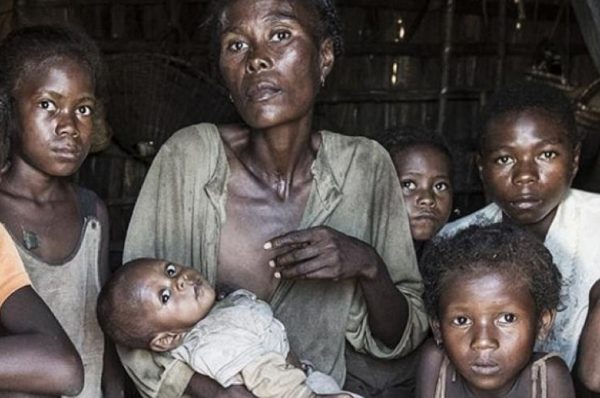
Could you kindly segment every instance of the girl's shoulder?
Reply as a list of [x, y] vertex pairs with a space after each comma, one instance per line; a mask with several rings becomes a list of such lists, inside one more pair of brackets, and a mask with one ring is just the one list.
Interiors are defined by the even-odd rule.
[[[557, 398], [574, 398], [575, 396], [573, 384], [569, 369], [564, 361], [558, 353], [545, 353], [535, 352], [529, 365], [521, 375], [520, 383], [531, 383], [532, 397]], [[547, 391], [546, 395], [542, 395], [542, 391]]]

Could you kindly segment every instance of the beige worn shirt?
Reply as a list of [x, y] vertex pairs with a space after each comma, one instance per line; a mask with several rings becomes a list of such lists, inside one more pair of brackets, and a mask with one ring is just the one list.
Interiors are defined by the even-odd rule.
[[[311, 361], [316, 368], [332, 376], [342, 386], [345, 378], [345, 345], [347, 341], [358, 351], [383, 359], [399, 357], [415, 349], [424, 337], [428, 326], [421, 296], [423, 287], [418, 270], [399, 183], [389, 156], [380, 145], [364, 137], [351, 137], [323, 131], [321, 145], [312, 166], [313, 184], [299, 229], [325, 225], [362, 240], [373, 246], [387, 265], [392, 280], [408, 301], [408, 324], [397, 347], [387, 347], [372, 336], [368, 323], [368, 311], [356, 280], [331, 281], [309, 280], [281, 282], [270, 303], [276, 316], [286, 327], [291, 348], [299, 357]], [[215, 125], [201, 124], [188, 127], [176, 133], [162, 146], [149, 171], [135, 206], [125, 244], [124, 261], [140, 257], [157, 257], [196, 267], [213, 285], [216, 281], [220, 231], [225, 220], [229, 167], [222, 141]], [[140, 350], [131, 351], [120, 348], [121, 360], [144, 397], [178, 397], [182, 395], [193, 373], [188, 366], [166, 354], [158, 354]]]

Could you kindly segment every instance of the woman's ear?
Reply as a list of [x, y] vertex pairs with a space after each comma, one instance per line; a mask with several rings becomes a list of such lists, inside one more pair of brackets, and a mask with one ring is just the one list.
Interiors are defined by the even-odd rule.
[[541, 341], [545, 340], [547, 338], [555, 319], [556, 314], [556, 310], [543, 310], [538, 320], [538, 326], [537, 339]]
[[157, 352], [163, 352], [168, 351], [175, 348], [180, 345], [186, 332], [180, 332], [168, 331], [166, 332], [160, 332], [155, 336], [152, 339], [150, 343], [150, 350]]
[[320, 72], [321, 84], [323, 85], [328, 75], [331, 71], [333, 67], [335, 59], [334, 48], [334, 44], [332, 38], [327, 38], [321, 42], [320, 47], [319, 53], [320, 63]]
[[443, 341], [441, 336], [440, 325], [439, 320], [436, 318], [430, 318], [429, 321], [430, 326], [432, 330], [435, 343], [437, 347], [441, 347], [443, 345]]
[[579, 167], [580, 158], [581, 150], [581, 143], [579, 143], [574, 146], [573, 151], [573, 155], [571, 169], [571, 182], [575, 177], [578, 171]]

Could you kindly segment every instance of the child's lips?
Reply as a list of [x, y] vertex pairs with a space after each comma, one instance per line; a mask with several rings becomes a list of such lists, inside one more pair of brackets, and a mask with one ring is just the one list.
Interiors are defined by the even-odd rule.
[[487, 376], [492, 375], [498, 372], [500, 368], [498, 364], [492, 361], [486, 360], [478, 360], [471, 364], [471, 369], [474, 373]]

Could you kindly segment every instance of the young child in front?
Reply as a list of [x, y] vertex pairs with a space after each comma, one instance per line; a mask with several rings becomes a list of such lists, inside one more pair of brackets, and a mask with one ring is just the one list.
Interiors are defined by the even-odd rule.
[[534, 351], [534, 342], [545, 338], [551, 327], [560, 299], [561, 275], [552, 261], [552, 256], [540, 240], [526, 231], [513, 225], [500, 223], [486, 226], [472, 226], [449, 238], [435, 240], [426, 248], [421, 265], [425, 286], [424, 298], [436, 344], [429, 342], [424, 346], [417, 378], [417, 398], [511, 397], [518, 398], [566, 398], [575, 397], [568, 367], [556, 353], [547, 354]]
[[409, 223], [417, 258], [421, 255], [424, 243], [431, 239], [446, 223], [451, 213], [453, 200], [453, 188], [452, 179], [453, 173], [451, 153], [442, 137], [422, 128], [414, 126], [402, 126], [387, 130], [378, 140], [388, 151], [391, 157], [399, 179], [409, 219]]
[[9, 98], [8, 106], [0, 108], [4, 118], [9, 120], [8, 132], [12, 141], [8, 164], [0, 164], [3, 172], [0, 181], [0, 220], [13, 238], [35, 289], [50, 308], [73, 342], [83, 360], [85, 382], [80, 397], [93, 398], [121, 396], [120, 365], [113, 348], [104, 345], [104, 337], [96, 321], [95, 306], [101, 283], [108, 276], [108, 219], [106, 207], [95, 194], [76, 185], [71, 180], [92, 147], [107, 139], [102, 109], [104, 68], [99, 50], [90, 38], [65, 26], [31, 26], [12, 31], [0, 44], [0, 97]]
[[270, 306], [246, 290], [237, 290], [216, 302], [216, 292], [197, 270], [158, 259], [141, 258], [127, 263], [117, 271], [99, 294], [97, 311], [100, 324], [105, 333], [118, 344], [126, 347], [147, 349], [158, 352], [170, 351], [172, 356], [186, 363], [198, 373], [211, 377], [224, 387], [242, 384], [258, 398], [294, 397], [358, 397], [341, 391], [333, 378], [319, 372], [307, 370], [308, 376], [299, 368], [288, 362], [289, 346], [283, 324], [274, 318]]
[[485, 191], [492, 203], [480, 210], [445, 226], [440, 234], [449, 235], [471, 224], [485, 224], [502, 221], [519, 225], [535, 234], [552, 253], [554, 261], [563, 277], [562, 302], [564, 309], [558, 313], [549, 337], [536, 348], [541, 351], [559, 352], [569, 367], [573, 367], [576, 356], [578, 341], [583, 328], [588, 306], [588, 294], [592, 285], [600, 276], [598, 261], [600, 250], [596, 233], [600, 220], [600, 195], [572, 189], [570, 185], [577, 171], [580, 152], [581, 138], [576, 127], [572, 104], [558, 89], [538, 83], [524, 82], [503, 89], [494, 96], [482, 114], [477, 162]]

